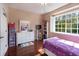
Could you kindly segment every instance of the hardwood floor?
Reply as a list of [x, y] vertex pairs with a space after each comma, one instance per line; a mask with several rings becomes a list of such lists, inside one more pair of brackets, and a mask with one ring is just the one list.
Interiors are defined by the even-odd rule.
[[13, 47], [8, 49], [8, 56], [34, 56], [38, 54], [40, 54], [38, 50], [43, 48], [43, 40], [38, 40], [40, 41], [34, 41], [34, 45], [33, 45], [26, 47], [21, 48], [23, 47]]

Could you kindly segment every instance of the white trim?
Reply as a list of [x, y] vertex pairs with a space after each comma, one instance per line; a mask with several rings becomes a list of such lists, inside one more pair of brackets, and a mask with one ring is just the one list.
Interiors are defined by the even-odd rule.
[[49, 29], [48, 25], [48, 21], [47, 24], [47, 39], [48, 37], [48, 27]]
[[55, 13], [52, 14], [55, 15], [60, 14], [66, 12], [70, 10], [76, 10], [74, 9], [79, 8], [79, 5], [72, 7], [59, 12]]
[[50, 32], [55, 32], [55, 18], [54, 17], [50, 17]]

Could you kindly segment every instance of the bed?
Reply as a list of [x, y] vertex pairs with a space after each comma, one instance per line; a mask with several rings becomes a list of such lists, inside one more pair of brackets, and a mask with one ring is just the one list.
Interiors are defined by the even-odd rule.
[[43, 45], [45, 53], [50, 56], [79, 56], [79, 44], [71, 41], [69, 41], [55, 37], [51, 38], [49, 38], [44, 40]]

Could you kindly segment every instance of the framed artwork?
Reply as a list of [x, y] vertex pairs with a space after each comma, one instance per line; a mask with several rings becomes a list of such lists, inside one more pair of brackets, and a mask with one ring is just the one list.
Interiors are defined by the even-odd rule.
[[28, 30], [30, 27], [30, 22], [25, 20], [20, 20], [20, 30], [23, 31]]

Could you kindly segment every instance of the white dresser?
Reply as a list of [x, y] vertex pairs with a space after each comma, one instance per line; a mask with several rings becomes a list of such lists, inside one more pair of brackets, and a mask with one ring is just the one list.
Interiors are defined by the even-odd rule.
[[35, 37], [34, 39], [34, 31], [31, 32], [27, 31], [22, 31], [18, 33], [17, 34], [17, 45], [20, 44], [32, 41], [34, 41]]

